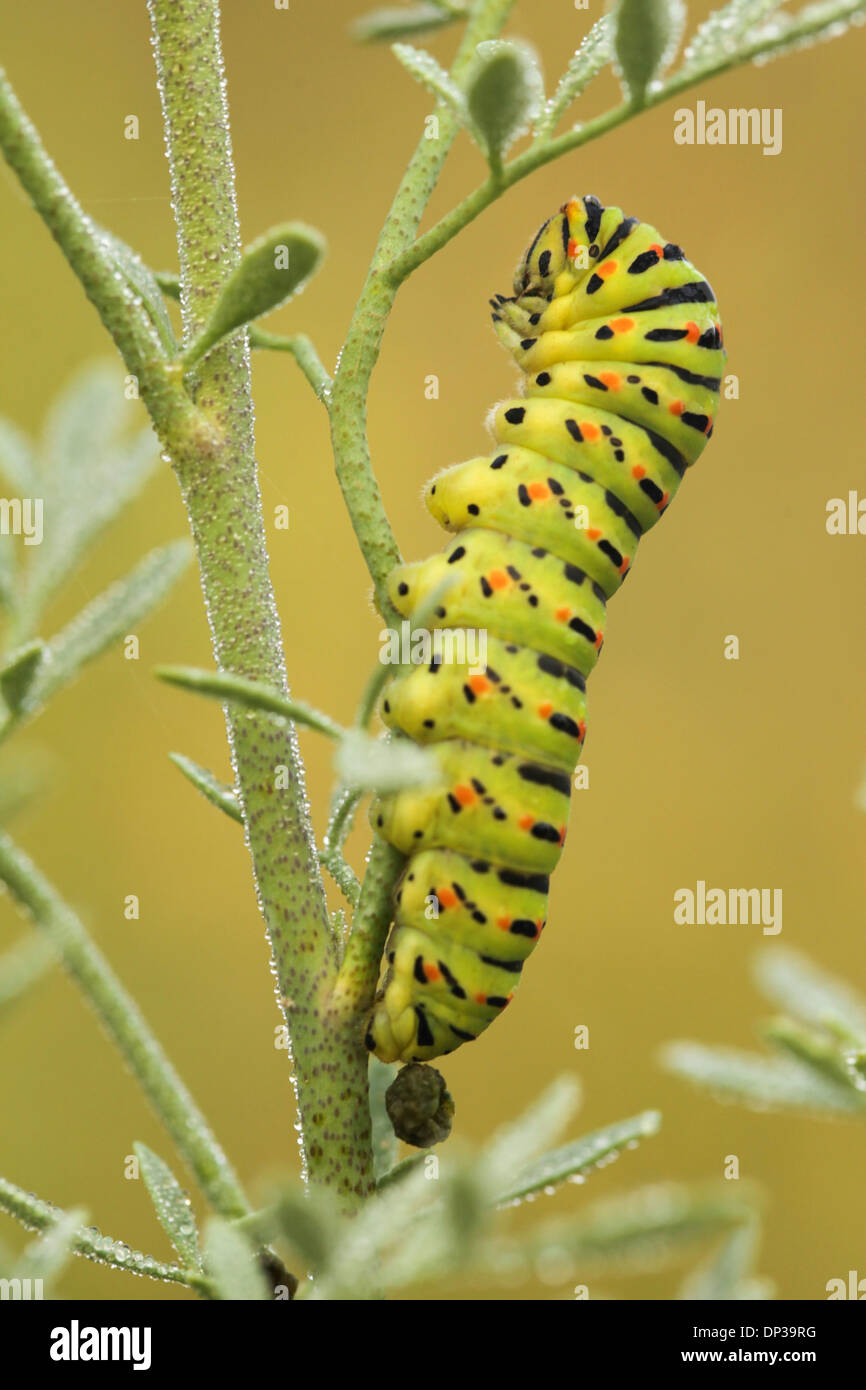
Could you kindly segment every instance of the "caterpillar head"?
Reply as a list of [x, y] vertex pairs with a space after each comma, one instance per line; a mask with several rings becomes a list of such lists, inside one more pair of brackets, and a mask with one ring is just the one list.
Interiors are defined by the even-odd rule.
[[510, 350], [521, 339], [532, 335], [534, 325], [551, 300], [574, 289], [585, 276], [599, 252], [598, 240], [604, 208], [596, 197], [588, 195], [581, 198], [572, 198], [544, 223], [533, 239], [515, 271], [512, 297], [498, 296], [491, 301], [494, 323], [498, 334]]

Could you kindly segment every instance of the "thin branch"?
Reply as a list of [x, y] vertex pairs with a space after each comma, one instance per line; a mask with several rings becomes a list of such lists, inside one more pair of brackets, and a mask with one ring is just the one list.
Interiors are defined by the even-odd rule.
[[[437, 139], [421, 138], [402, 179], [380, 235], [369, 273], [356, 305], [335, 376], [330, 400], [330, 418], [336, 470], [350, 517], [375, 588], [377, 604], [385, 622], [395, 623], [398, 617], [387, 596], [386, 580], [401, 558], [371, 463], [366, 431], [366, 401], [370, 379], [377, 360], [384, 328], [398, 285], [382, 272], [410, 247], [449, 150], [460, 129], [454, 114], [442, 103], [436, 111], [439, 126]], [[477, 44], [501, 31], [514, 0], [481, 0], [468, 24], [450, 75], [458, 80], [471, 64]]]
[[331, 375], [325, 369], [311, 340], [304, 333], [286, 337], [269, 332], [254, 325], [249, 326], [249, 343], [251, 348], [285, 352], [291, 354], [319, 399], [326, 404], [332, 385]]
[[5, 833], [0, 831], [0, 877], [20, 905], [43, 930], [124, 1057], [215, 1210], [228, 1217], [243, 1215], [250, 1208], [236, 1175], [203, 1116], [131, 998], [75, 914], [33, 864]]
[[[73, 1253], [109, 1267], [149, 1277], [164, 1282], [179, 1284], [193, 1289], [207, 1297], [215, 1296], [211, 1281], [199, 1271], [158, 1261], [150, 1256], [129, 1248], [126, 1244], [102, 1235], [94, 1228], [80, 1228], [73, 1238], [71, 1249]], [[0, 1208], [27, 1229], [46, 1233], [65, 1219], [66, 1213], [60, 1208], [39, 1198], [0, 1177]]]
[[843, 0], [832, 11], [797, 22], [778, 34], [761, 39], [695, 68], [683, 68], [656, 90], [649, 92], [641, 108], [628, 101], [544, 143], [532, 146], [503, 167], [501, 182], [488, 178], [405, 251], [394, 257], [384, 270], [394, 291], [414, 271], [450, 242], [458, 233], [505, 192], [533, 172], [625, 123], [643, 110], [658, 106], [701, 82], [761, 58], [770, 58], [790, 45], [805, 41], [835, 23], [843, 23], [864, 10], [864, 0]]

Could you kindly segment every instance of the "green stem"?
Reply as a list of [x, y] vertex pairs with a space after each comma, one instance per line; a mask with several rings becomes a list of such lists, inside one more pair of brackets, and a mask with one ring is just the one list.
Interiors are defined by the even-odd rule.
[[[336, 972], [336, 952], [306, 801], [303, 773], [294, 729], [264, 714], [228, 707], [228, 736], [254, 872], [290, 1038], [307, 1173], [313, 1182], [333, 1186], [346, 1210], [353, 1210], [373, 1187], [366, 1058], [359, 1030], [329, 1017], [325, 1006]], [[195, 370], [195, 401], [220, 422], [225, 440], [217, 458], [203, 461], [199, 452], [178, 447], [173, 456], [198, 552], [216, 667], [287, 692], [280, 631], [269, 577], [254, 446], [247, 332], [241, 330], [215, 348]], [[191, 343], [201, 330], [241, 252], [216, 0], [150, 0], [178, 239], [184, 342]], [[286, 790], [274, 790], [278, 776], [287, 781]]]
[[[446, 245], [504, 192], [536, 170], [627, 122], [640, 112], [631, 101], [625, 101], [618, 106], [544, 143], [532, 146], [503, 167], [500, 181], [488, 179], [404, 251], [393, 258], [386, 268], [387, 279], [395, 292], [407, 277]], [[843, 22], [864, 9], [863, 0], [843, 0], [831, 14], [794, 24], [781, 35], [757, 41], [711, 61], [698, 68], [681, 70], [655, 91], [647, 94], [640, 110], [648, 110], [713, 77], [762, 57], [771, 57], [775, 51], [818, 33], [834, 22]]]
[[35, 866], [4, 832], [0, 832], [0, 879], [47, 936], [123, 1056], [214, 1209], [229, 1219], [246, 1213], [250, 1207], [234, 1171], [194, 1101], [133, 1001], [81, 923]]
[[[436, 139], [421, 138], [402, 179], [379, 238], [371, 266], [354, 311], [331, 391], [330, 416], [336, 472], [363, 555], [374, 583], [377, 604], [386, 623], [398, 621], [385, 588], [387, 577], [401, 558], [371, 464], [366, 428], [366, 402], [370, 379], [377, 360], [385, 324], [398, 287], [384, 271], [410, 247], [459, 126], [453, 114], [441, 103], [436, 112], [440, 129]], [[459, 81], [471, 62], [478, 43], [499, 33], [514, 0], [481, 0], [468, 24], [450, 75]]]
[[249, 329], [249, 342], [251, 348], [285, 352], [291, 354], [319, 399], [326, 403], [332, 384], [332, 379], [324, 367], [312, 342], [306, 335], [300, 334], [287, 337], [275, 334], [251, 325]]
[[[81, 1228], [75, 1235], [71, 1247], [73, 1253], [110, 1267], [146, 1276], [160, 1281], [179, 1284], [191, 1288], [208, 1297], [215, 1296], [211, 1281], [199, 1271], [164, 1263], [89, 1229]], [[27, 1229], [42, 1232], [49, 1231], [66, 1217], [62, 1209], [39, 1198], [0, 1177], [0, 1208]]]
[[333, 1008], [337, 1016], [366, 1016], [372, 1007], [380, 970], [385, 941], [393, 918], [393, 890], [405, 863], [405, 857], [386, 841], [375, 835], [373, 842], [361, 891], [332, 998]]

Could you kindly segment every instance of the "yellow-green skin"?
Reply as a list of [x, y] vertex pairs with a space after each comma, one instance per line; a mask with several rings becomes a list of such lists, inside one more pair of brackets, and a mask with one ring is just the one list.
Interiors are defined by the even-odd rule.
[[486, 666], [478, 670], [448, 661], [405, 669], [387, 687], [381, 711], [388, 726], [436, 749], [443, 783], [379, 799], [371, 817], [382, 835], [410, 858], [398, 889], [384, 975], [367, 1031], [367, 1045], [383, 1061], [429, 1060], [479, 1035], [513, 997], [521, 968], [546, 922], [548, 881], [564, 845], [572, 773], [580, 757], [586, 728], [585, 683], [603, 644], [606, 599], [616, 592], [632, 564], [640, 535], [656, 523], [712, 431], [724, 358], [718, 312], [710, 288], [681, 252], [650, 227], [588, 197], [569, 201], [541, 228], [518, 268], [512, 297], [492, 300], [497, 333], [526, 375], [525, 395], [495, 406], [489, 421], [496, 451], [448, 469], [430, 484], [426, 505], [444, 528], [457, 534], [443, 552], [422, 563], [399, 567], [388, 582], [393, 605], [406, 617], [434, 605], [426, 627], [487, 631]]

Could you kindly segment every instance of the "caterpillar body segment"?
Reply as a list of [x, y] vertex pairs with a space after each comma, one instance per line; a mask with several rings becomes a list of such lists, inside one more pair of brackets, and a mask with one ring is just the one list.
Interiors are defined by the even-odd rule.
[[710, 286], [682, 252], [650, 226], [586, 196], [568, 201], [538, 232], [515, 273], [514, 294], [491, 299], [495, 330], [525, 375], [524, 394], [495, 406], [488, 421], [496, 444], [491, 453], [448, 468], [428, 485], [427, 508], [453, 538], [430, 560], [397, 568], [388, 583], [392, 603], [406, 618], [436, 603], [426, 624], [452, 639], [483, 630], [488, 640], [484, 663], [473, 667], [467, 653], [402, 670], [387, 686], [381, 707], [386, 724], [434, 750], [442, 782], [378, 799], [370, 814], [380, 833], [408, 857], [366, 1043], [384, 1061], [430, 1060], [476, 1038], [511, 1001], [525, 960], [546, 925], [549, 879], [565, 843], [571, 780], [586, 734], [586, 683], [603, 647], [607, 603], [631, 569], [640, 537], [659, 520], [712, 433], [725, 358], [718, 312]]

